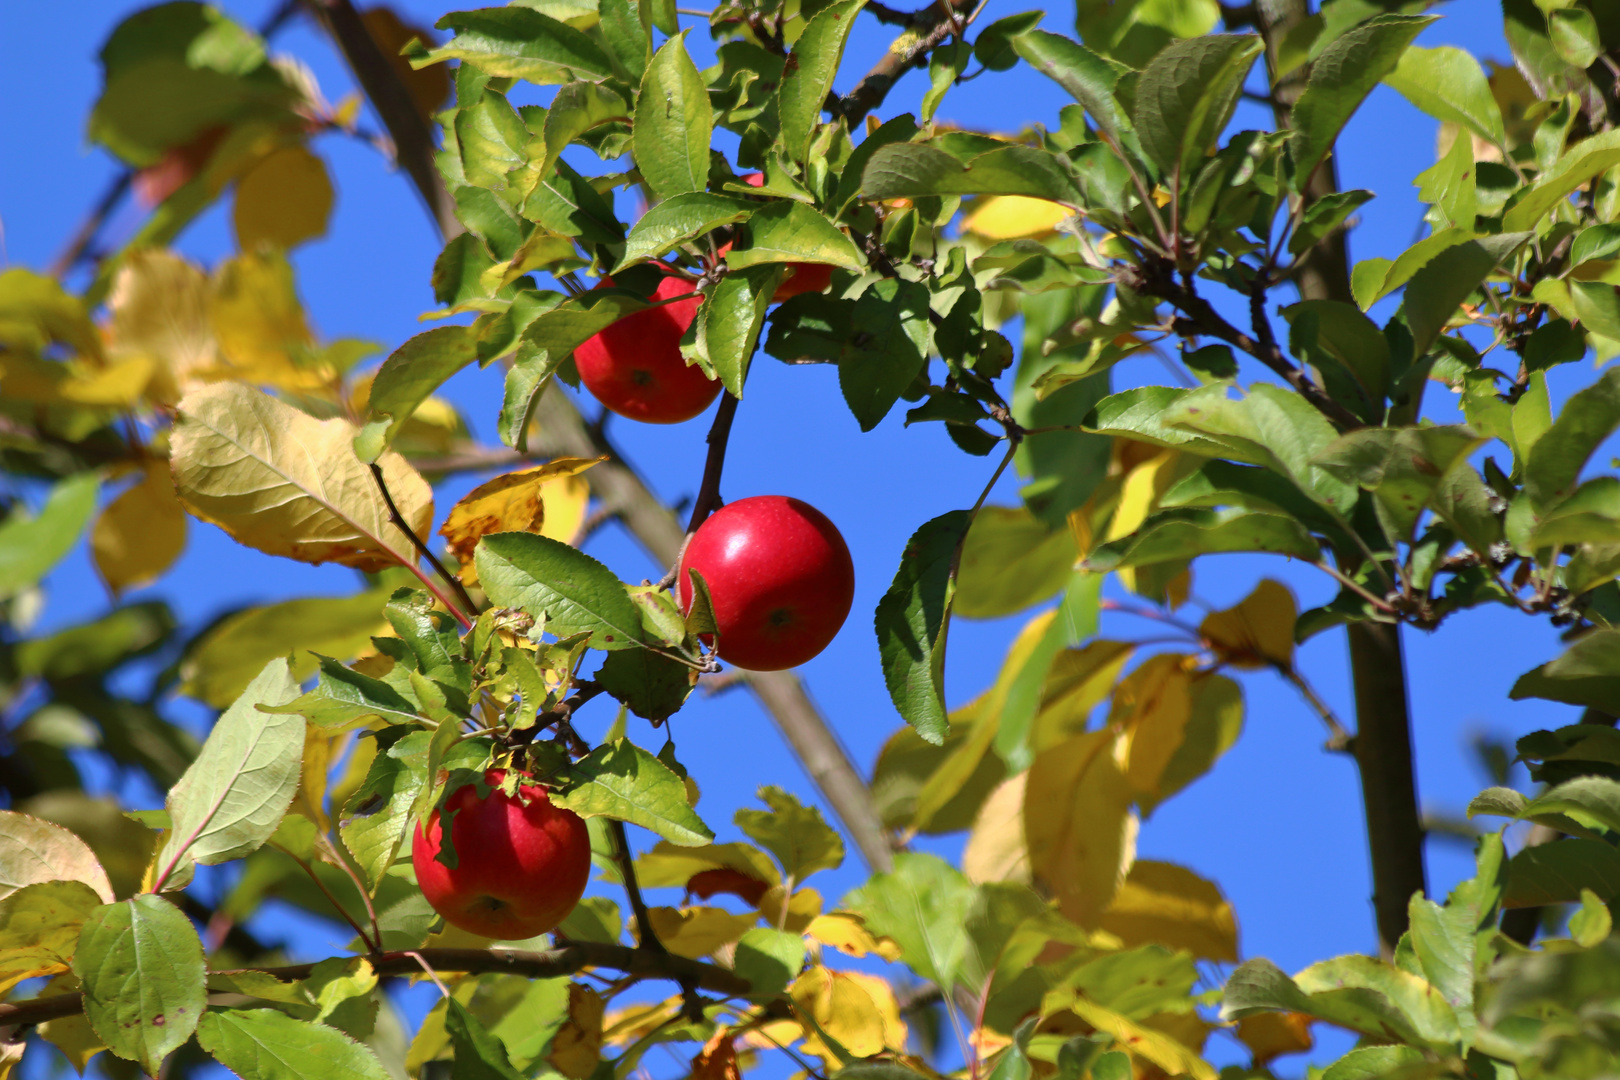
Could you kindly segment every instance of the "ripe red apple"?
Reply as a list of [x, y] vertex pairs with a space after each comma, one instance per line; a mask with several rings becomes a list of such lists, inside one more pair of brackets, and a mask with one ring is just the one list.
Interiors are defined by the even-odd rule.
[[[576, 906], [587, 885], [591, 863], [589, 834], [584, 820], [570, 810], [551, 804], [544, 786], [522, 782], [515, 798], [495, 790], [480, 799], [475, 783], [459, 788], [415, 830], [412, 847], [412, 860], [420, 889], [432, 907], [454, 926], [485, 937], [506, 940], [525, 939], [554, 929]], [[457, 866], [453, 869], [436, 859], [442, 846], [441, 813], [449, 814]], [[506, 771], [493, 768], [485, 773], [485, 784], [498, 788]]]
[[684, 611], [691, 608], [689, 569], [698, 569], [709, 587], [719, 633], [718, 654], [726, 661], [749, 670], [779, 670], [802, 664], [820, 653], [832, 641], [851, 609], [854, 591], [854, 570], [848, 547], [831, 520], [806, 502], [783, 496], [757, 496], [730, 503], [709, 517], [691, 538], [681, 559], [677, 595]]
[[[773, 295], [773, 302], [781, 302], [802, 294], [823, 292], [830, 286], [833, 267], [827, 264], [796, 262], [785, 265], [786, 276]], [[752, 187], [763, 187], [765, 180], [763, 173], [755, 172], [743, 175], [742, 180]]]
[[[682, 422], [701, 414], [722, 390], [719, 382], [706, 377], [700, 368], [686, 364], [678, 343], [696, 316], [701, 301], [692, 283], [670, 274], [660, 283], [654, 297], [661, 300], [692, 294], [691, 298], [626, 315], [576, 348], [574, 358], [583, 384], [605, 407], [622, 416], [644, 422], [666, 424]], [[612, 285], [612, 279], [604, 277], [598, 288]]]

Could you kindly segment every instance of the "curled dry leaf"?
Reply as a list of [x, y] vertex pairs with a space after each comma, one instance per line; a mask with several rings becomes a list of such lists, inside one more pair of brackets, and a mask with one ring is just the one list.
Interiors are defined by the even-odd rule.
[[[181, 403], [171, 443], [171, 465], [180, 499], [194, 515], [219, 526], [240, 542], [264, 552], [316, 564], [331, 561], [372, 573], [392, 565], [413, 565], [417, 557], [411, 539], [392, 522], [369, 469], [356, 458], [351, 445], [356, 428], [343, 419], [318, 420], [251, 387], [224, 382], [191, 392]], [[401, 516], [419, 537], [432, 521], [432, 490], [402, 456], [390, 452], [378, 459], [387, 485]]]
[[606, 458], [578, 458], [564, 457], [536, 467], [508, 473], [481, 484], [452, 507], [441, 531], [450, 551], [461, 564], [462, 581], [471, 586], [477, 579], [473, 556], [479, 540], [485, 535], [503, 532], [534, 532], [565, 543], [572, 542], [582, 525], [589, 496], [589, 485], [579, 474]]

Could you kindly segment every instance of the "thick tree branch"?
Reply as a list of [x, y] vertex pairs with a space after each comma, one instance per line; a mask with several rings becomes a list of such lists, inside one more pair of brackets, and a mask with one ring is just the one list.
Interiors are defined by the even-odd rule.
[[[890, 837], [877, 814], [864, 781], [793, 672], [751, 673], [750, 684], [830, 805], [851, 834], [870, 869], [887, 871], [893, 863]], [[592, 483], [605, 504], [616, 508], [621, 521], [659, 565], [669, 566], [676, 561], [685, 533], [671, 513], [597, 431], [592, 431], [567, 397], [555, 389], [542, 395], [535, 414], [542, 433], [535, 449], [551, 456], [612, 456], [592, 471]], [[447, 239], [463, 230], [448, 209], [450, 202], [434, 164], [432, 141], [397, 77], [346, 0], [306, 0], [335, 15], [325, 23], [358, 75], [364, 70], [363, 85], [394, 140], [402, 160]], [[393, 88], [372, 93], [372, 83]]]
[[[369, 957], [379, 977], [400, 977], [420, 973], [419, 958], [435, 971], [475, 974], [495, 973], [519, 975], [533, 979], [570, 975], [592, 967], [612, 968], [638, 979], [666, 979], [730, 997], [744, 995], [751, 989], [748, 981], [721, 967], [668, 953], [597, 942], [576, 942], [543, 952], [443, 948], [388, 952]], [[0, 1027], [37, 1024], [79, 1013], [83, 1010], [82, 994], [72, 993], [14, 1003], [0, 1003]], [[257, 972], [290, 982], [310, 977], [315, 963], [282, 966], [223, 970], [212, 974], [230, 975]]]
[[893, 85], [911, 68], [926, 63], [929, 52], [971, 22], [975, 0], [941, 0], [912, 16], [910, 28], [895, 41], [884, 55], [850, 92], [840, 98], [829, 97], [828, 106], [835, 117], [842, 116], [852, 129], [871, 112], [880, 106]]

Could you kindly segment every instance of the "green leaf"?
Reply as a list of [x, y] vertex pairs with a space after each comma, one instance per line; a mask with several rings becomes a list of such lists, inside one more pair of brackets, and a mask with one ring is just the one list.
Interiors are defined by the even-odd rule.
[[955, 986], [971, 947], [966, 925], [975, 905], [977, 890], [956, 870], [935, 855], [920, 853], [901, 853], [895, 856], [893, 871], [873, 875], [866, 884], [844, 897], [843, 906], [861, 915], [868, 930], [876, 936], [891, 938], [899, 946], [903, 961], [918, 975], [944, 988]]
[[709, 843], [715, 837], [689, 805], [685, 783], [655, 756], [621, 738], [598, 747], [585, 758], [570, 767], [566, 788], [552, 790], [551, 800], [585, 817], [607, 816], [646, 828], [677, 845], [693, 847]]
[[1420, 110], [1444, 122], [1454, 123], [1498, 147], [1505, 146], [1506, 138], [1501, 111], [1478, 60], [1466, 50], [1451, 46], [1428, 48], [1412, 46], [1404, 52], [1394, 70], [1384, 77], [1384, 81]]
[[233, 705], [219, 717], [197, 757], [168, 795], [166, 802], [173, 824], [159, 859], [167, 878], [185, 858], [208, 866], [247, 855], [262, 845], [278, 825], [299, 786], [305, 735], [304, 718], [294, 715], [266, 715], [258, 705], [282, 705], [297, 697], [298, 687], [291, 679], [285, 659], [269, 662]]
[[693, 670], [690, 666], [647, 648], [619, 650], [608, 654], [594, 677], [605, 692], [625, 705], [638, 716], [657, 722], [661, 721], [681, 708], [693, 688]]
[[1119, 78], [1119, 69], [1080, 44], [1066, 37], [1039, 30], [1033, 30], [1010, 38], [1013, 49], [1037, 70], [1056, 81], [1075, 98], [1099, 127], [1119, 142], [1129, 130], [1127, 121], [1114, 96], [1114, 90]]
[[634, 156], [645, 180], [659, 196], [667, 198], [686, 192], [702, 191], [707, 187], [712, 117], [707, 90], [685, 46], [683, 34], [671, 37], [653, 57], [644, 76], [637, 101], [633, 129]]
[[447, 325], [410, 338], [384, 361], [371, 386], [369, 401], [370, 420], [355, 437], [355, 453], [365, 463], [375, 462], [391, 445], [400, 430], [424, 401], [453, 375], [476, 359], [476, 344], [468, 327]]
[[808, 21], [792, 49], [778, 93], [783, 148], [791, 161], [803, 162], [807, 160], [814, 131], [842, 59], [844, 48], [864, 0], [842, 0], [827, 7]]
[[1131, 118], [1143, 148], [1171, 185], [1190, 185], [1196, 168], [1216, 142], [1235, 109], [1243, 81], [1264, 46], [1260, 38], [1253, 35], [1213, 34], [1174, 41], [1158, 53], [1137, 79]]
[[1585, 948], [1592, 948], [1608, 938], [1613, 930], [1613, 918], [1608, 908], [1591, 889], [1581, 889], [1580, 907], [1568, 919], [1568, 929], [1575, 942]]
[[1595, 177], [1620, 163], [1620, 130], [1611, 130], [1590, 137], [1567, 149], [1552, 167], [1548, 169], [1508, 207], [1503, 216], [1503, 229], [1509, 232], [1534, 228], [1548, 212], [1566, 201], [1569, 195]]
[[1345, 434], [1318, 453], [1314, 459], [1318, 465], [1375, 494], [1383, 516], [1395, 538], [1409, 541], [1420, 517], [1447, 472], [1460, 462], [1467, 469], [1465, 458], [1486, 441], [1468, 428], [1460, 425], [1413, 428], [1367, 428]]
[[1429, 1059], [1422, 1050], [1410, 1046], [1390, 1045], [1373, 1045], [1352, 1050], [1319, 1074], [1318, 1080], [1377, 1080], [1384, 1077], [1397, 1076], [1420, 1070], [1427, 1065]]
[[647, 64], [652, 54], [651, 40], [640, 16], [639, 3], [634, 0], [600, 0], [601, 32], [612, 54], [637, 84], [643, 78]]
[[1306, 87], [1292, 111], [1293, 132], [1289, 143], [1296, 188], [1301, 188], [1331, 150], [1343, 128], [1378, 82], [1392, 71], [1414, 38], [1436, 17], [1379, 14], [1334, 39], [1313, 62]]
[[412, 811], [427, 780], [426, 766], [431, 733], [419, 730], [409, 732], [392, 745], [376, 754], [365, 778], [343, 807], [340, 829], [342, 839], [374, 892], [394, 859], [413, 822]]
[[148, 1074], [156, 1075], [165, 1057], [190, 1039], [206, 1007], [205, 967], [202, 943], [189, 919], [167, 900], [149, 893], [101, 907], [90, 915], [80, 934], [72, 969], [82, 984], [86, 1017], [100, 1038], [115, 1055], [138, 1062]]
[[1550, 814], [1568, 815], [1581, 825], [1606, 829], [1620, 835], [1620, 782], [1604, 776], [1587, 776], [1573, 779], [1557, 785], [1530, 801], [1520, 812], [1520, 816], [1528, 818]]
[[14, 506], [9, 517], [0, 524], [0, 599], [13, 597], [37, 584], [74, 546], [95, 508], [100, 476], [94, 472], [82, 472], [64, 479], [53, 487], [38, 515], [29, 517]]
[[1448, 228], [1423, 239], [1414, 244], [1393, 261], [1385, 259], [1369, 259], [1357, 264], [1352, 273], [1352, 290], [1358, 305], [1365, 311], [1378, 300], [1394, 291], [1411, 279], [1414, 274], [1448, 248], [1464, 244], [1474, 238], [1471, 230]]
[[83, 923], [105, 902], [95, 889], [82, 881], [56, 880], [34, 883], [10, 893], [0, 900], [0, 992], [5, 992], [25, 978], [64, 970], [74, 956]]
[[1524, 490], [1536, 508], [1548, 509], [1573, 492], [1581, 471], [1591, 456], [1620, 425], [1620, 369], [1610, 369], [1597, 382], [1572, 395], [1555, 421], [1530, 449], [1524, 469]]
[[422, 68], [451, 59], [461, 60], [492, 76], [522, 79], [540, 85], [563, 84], [577, 77], [595, 81], [613, 75], [612, 64], [597, 45], [581, 31], [529, 7], [516, 6], [457, 12], [445, 16], [436, 23], [437, 28], [456, 31], [448, 43], [410, 60], [413, 67]]
[[1600, 629], [1583, 636], [1555, 659], [1521, 676], [1515, 683], [1509, 695], [1512, 700], [1534, 697], [1576, 705], [1597, 708], [1612, 715], [1620, 715], [1620, 630]]
[[1307, 300], [1284, 309], [1283, 313], [1290, 323], [1290, 346], [1301, 359], [1320, 367], [1335, 361], [1351, 373], [1370, 404], [1381, 404], [1389, 387], [1391, 360], [1388, 342], [1381, 330], [1356, 305], [1334, 300]]
[[475, 99], [463, 102], [456, 111], [453, 122], [456, 146], [460, 154], [463, 174], [467, 183], [494, 191], [503, 191], [507, 186], [507, 173], [525, 163], [528, 134], [522, 119], [503, 94], [486, 90]]
[[967, 618], [997, 618], [1018, 612], [1050, 598], [1066, 585], [1078, 553], [1069, 530], [1054, 528], [1034, 517], [1026, 507], [983, 506], [975, 518], [963, 546], [952, 614]]
[[1443, 1051], [1459, 1036], [1455, 1014], [1439, 993], [1422, 978], [1367, 956], [1349, 955], [1314, 965], [1291, 979], [1268, 960], [1251, 960], [1234, 971], [1225, 988], [1221, 1019], [1238, 1019], [1264, 1011], [1278, 1010], [1300, 1012], [1359, 1032]]
[[735, 397], [741, 398], [751, 359], [758, 346], [760, 334], [764, 327], [766, 310], [782, 278], [781, 263], [765, 263], [731, 271], [720, 279], [699, 311], [696, 330], [697, 347], [708, 360], [720, 382]]
[[523, 1075], [512, 1066], [505, 1046], [459, 1001], [452, 997], [446, 1000], [445, 1026], [454, 1048], [454, 1061], [451, 1071], [452, 1080], [524, 1080]]
[[1604, 841], [1578, 837], [1565, 838], [1525, 848], [1508, 861], [1508, 880], [1502, 903], [1504, 908], [1536, 907], [1581, 901], [1583, 891], [1591, 891], [1606, 904], [1620, 896], [1620, 852]]
[[1604, 51], [1599, 28], [1592, 12], [1576, 4], [1551, 10], [1547, 13], [1549, 36], [1559, 56], [1574, 67], [1584, 69], [1592, 65]]
[[388, 683], [349, 668], [333, 658], [320, 656], [316, 687], [291, 702], [261, 711], [295, 714], [332, 735], [374, 719], [379, 719], [388, 724], [414, 724], [418, 718], [418, 707]]
[[1186, 389], [1162, 386], [1145, 386], [1110, 395], [1098, 403], [1082, 421], [1087, 431], [1105, 435], [1118, 436], [1175, 449], [1182, 449], [1207, 457], [1226, 456], [1230, 451], [1226, 444], [1207, 437], [1196, 431], [1174, 426], [1165, 420], [1170, 410], [1191, 392]]
[[726, 257], [726, 263], [732, 270], [768, 263], [801, 262], [828, 264], [854, 270], [863, 269], [864, 261], [853, 241], [815, 208], [790, 200], [776, 200], [756, 211], [749, 220], [743, 236]]
[[819, 870], [835, 870], [842, 864], [845, 852], [843, 839], [824, 821], [818, 808], [803, 806], [794, 796], [780, 788], [768, 785], [760, 788], [759, 797], [770, 807], [769, 811], [742, 809], [737, 811], [734, 820], [743, 832], [776, 857], [782, 868], [784, 879], [798, 883]]
[[924, 524], [909, 539], [895, 578], [876, 608], [875, 625], [887, 689], [901, 715], [927, 741], [940, 746], [950, 728], [943, 697], [943, 663], [953, 593], [956, 555], [973, 518], [967, 511], [951, 511]]
[[567, 146], [598, 127], [615, 122], [628, 123], [631, 118], [631, 105], [615, 90], [608, 86], [590, 82], [579, 81], [564, 84], [547, 110], [543, 127], [544, 155], [535, 166], [536, 175], [541, 178], [550, 175], [557, 160]]
[[926, 288], [918, 283], [889, 279], [875, 283], [852, 305], [836, 309], [850, 319], [836, 343], [840, 390], [863, 432], [875, 429], [927, 364], [929, 296]]
[[1194, 558], [1199, 555], [1229, 552], [1270, 552], [1315, 563], [1321, 556], [1316, 542], [1302, 524], [1290, 516], [1235, 509], [1197, 511], [1169, 511], [1150, 518], [1134, 535], [1100, 546], [1086, 559], [1085, 568], [1096, 574], [1123, 568]]
[[747, 980], [751, 984], [750, 1000], [768, 1001], [783, 993], [801, 971], [805, 958], [805, 944], [803, 935], [764, 927], [755, 927], [745, 932], [736, 944], [733, 966], [734, 973]]
[[[1303, 214], [1299, 225], [1289, 239], [1288, 249], [1291, 254], [1301, 254], [1340, 227], [1356, 209], [1375, 197], [1373, 191], [1359, 190], [1332, 192], [1312, 202]], [[1333, 301], [1306, 301], [1317, 303], [1333, 303]], [[1472, 227], [1471, 216], [1467, 224]]]
[[590, 647], [612, 650], [639, 646], [641, 639], [641, 620], [635, 605], [617, 578], [601, 563], [567, 544], [536, 534], [504, 533], [483, 536], [475, 553], [475, 564], [483, 589], [495, 605], [521, 609], [537, 620], [546, 620], [546, 630], [560, 638], [583, 632], [591, 633]]
[[759, 205], [758, 201], [700, 191], [677, 195], [651, 207], [631, 229], [625, 241], [625, 251], [614, 268], [616, 272], [637, 261], [661, 257], [681, 244], [702, 236], [721, 226], [745, 221]]
[[296, 1019], [276, 1009], [222, 1009], [209, 1011], [198, 1030], [199, 1044], [218, 1061], [244, 1080], [390, 1080], [390, 1074], [373, 1051], [332, 1026]]
[[521, 453], [527, 453], [530, 422], [541, 395], [555, 374], [571, 356], [571, 352], [555, 351], [536, 347], [532, 342], [524, 341], [520, 345], [505, 378], [502, 404], [497, 419], [497, 431], [503, 443]]
[[1083, 201], [1071, 162], [1045, 150], [1021, 146], [1010, 146], [988, 151], [966, 161], [927, 143], [891, 143], [878, 149], [869, 159], [862, 177], [862, 195], [872, 199], [882, 199], [981, 194], [1027, 195], [1079, 208]]
[[1472, 1016], [1474, 1004], [1476, 938], [1480, 928], [1475, 920], [1478, 913], [1463, 905], [1442, 907], [1419, 895], [1414, 895], [1409, 902], [1410, 943], [1427, 980], [1460, 1016]]
[[1460, 305], [1500, 263], [1510, 259], [1532, 237], [1528, 231], [1481, 237], [1449, 248], [1437, 255], [1412, 276], [1406, 287], [1402, 307], [1414, 340], [1412, 356], [1423, 357]]

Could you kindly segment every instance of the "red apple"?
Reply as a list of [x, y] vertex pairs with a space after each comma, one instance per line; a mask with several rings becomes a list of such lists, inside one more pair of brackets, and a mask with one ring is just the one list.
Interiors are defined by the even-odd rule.
[[[524, 939], [552, 930], [572, 911], [585, 891], [591, 865], [590, 842], [585, 821], [570, 810], [551, 804], [544, 786], [522, 782], [515, 798], [494, 790], [481, 799], [476, 783], [461, 787], [415, 829], [411, 856], [420, 889], [432, 907], [454, 926], [485, 937], [506, 940]], [[449, 815], [457, 865], [453, 870], [436, 858], [442, 846], [441, 813]], [[485, 784], [498, 788], [506, 771], [493, 768], [485, 773]]]
[[[701, 369], [684, 362], [678, 343], [696, 316], [701, 300], [692, 283], [670, 274], [660, 283], [654, 297], [661, 300], [692, 294], [691, 298], [627, 315], [580, 345], [573, 354], [583, 384], [605, 407], [622, 416], [644, 422], [666, 424], [682, 422], [701, 414], [721, 391], [720, 383], [705, 376]], [[598, 288], [612, 285], [612, 279], [604, 277]]]
[[[785, 265], [786, 276], [773, 295], [773, 302], [781, 302], [802, 294], [823, 292], [830, 286], [833, 267], [827, 264], [796, 262]], [[755, 172], [743, 175], [742, 180], [755, 188], [764, 186], [765, 179], [762, 173]]]
[[851, 609], [854, 591], [854, 567], [846, 543], [828, 518], [806, 502], [783, 496], [759, 496], [732, 502], [710, 516], [691, 538], [681, 559], [677, 595], [684, 611], [691, 608], [689, 569], [700, 571], [709, 588], [719, 632], [718, 654], [726, 661], [749, 670], [779, 670], [802, 664], [820, 653], [832, 641]]

